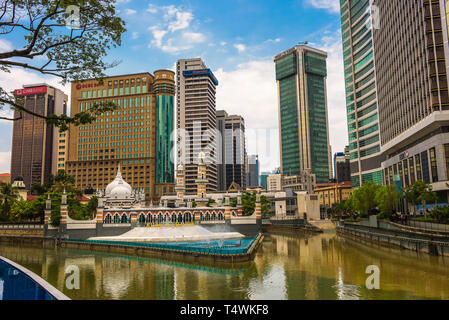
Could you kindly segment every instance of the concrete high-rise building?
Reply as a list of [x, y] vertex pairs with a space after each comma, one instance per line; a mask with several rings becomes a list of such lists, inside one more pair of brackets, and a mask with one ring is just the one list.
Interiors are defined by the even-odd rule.
[[[33, 183], [44, 184], [51, 174], [55, 175], [58, 171], [59, 147], [59, 129], [50, 124], [46, 124], [45, 119], [23, 112], [21, 120], [14, 121], [13, 128], [11, 160], [11, 181], [15, 181], [17, 177], [22, 177], [25, 185], [29, 189]], [[34, 85], [26, 85], [21, 89], [15, 90], [16, 99], [24, 99], [24, 107], [28, 110], [40, 115], [47, 116], [54, 114], [59, 115], [67, 113], [67, 103], [68, 97], [60, 90], [46, 84], [36, 84]], [[15, 118], [21, 116], [19, 112], [15, 111]]]
[[66, 163], [67, 173], [73, 176], [77, 187], [83, 189], [90, 187], [94, 189], [104, 189], [115, 176], [119, 164], [124, 179], [137, 189], [144, 189], [147, 201], [153, 200], [157, 201], [161, 195], [173, 192], [174, 182], [174, 164], [170, 156], [173, 146], [171, 136], [174, 126], [173, 112], [175, 88], [174, 73], [168, 70], [157, 70], [153, 75], [149, 73], [143, 73], [123, 75], [103, 78], [103, 83], [93, 79], [72, 83], [71, 106], [71, 113], [75, 114], [82, 111], [87, 111], [97, 103], [111, 101], [117, 105], [118, 109], [99, 116], [95, 122], [87, 125], [71, 126], [69, 134], [69, 155]]
[[328, 182], [331, 175], [331, 167], [328, 125], [328, 117], [326, 89], [327, 69], [326, 65], [327, 53], [323, 51], [305, 46], [296, 46], [278, 55], [274, 59], [276, 67], [276, 76], [278, 92], [279, 135], [280, 139], [281, 169], [282, 174], [291, 176], [300, 175], [303, 170], [311, 170], [316, 176], [317, 182]]
[[223, 110], [217, 110], [217, 128], [221, 139], [217, 139], [218, 161], [218, 189], [221, 191], [227, 191], [233, 181], [244, 189], [246, 188], [246, 172], [245, 159], [246, 155], [245, 140], [245, 126], [243, 117], [236, 115], [229, 115]]
[[[376, 73], [374, 57], [373, 32], [371, 26], [378, 23], [372, 19], [377, 17], [370, 11], [370, 0], [341, 0], [341, 21], [345, 75], [346, 97], [346, 105], [348, 125], [350, 161], [352, 187], [358, 187], [366, 181], [382, 182], [381, 162], [386, 158], [381, 154], [380, 142], [378, 108], [378, 98], [376, 84]], [[388, 46], [394, 46], [392, 42]]]
[[266, 190], [268, 190], [268, 183], [267, 181], [268, 177], [273, 173], [271, 172], [262, 172], [260, 175], [260, 186], [264, 188]]
[[217, 145], [217, 139], [216, 102], [215, 98], [218, 82], [211, 70], [210, 70], [200, 58], [178, 60], [176, 66], [176, 94], [178, 142], [178, 162], [183, 163], [185, 170], [185, 182], [186, 194], [194, 194], [196, 190], [195, 180], [197, 179], [197, 161], [199, 152], [202, 151], [206, 154], [205, 162], [207, 167], [208, 192], [217, 191], [218, 183], [217, 164], [218, 160]]
[[382, 163], [385, 184], [398, 184], [403, 187], [409, 186], [419, 179], [432, 184], [433, 191], [438, 192], [438, 203], [448, 203], [449, 179], [449, 100], [447, 75], [449, 66], [448, 25], [449, 4], [445, 1], [422, 1], [397, 0], [393, 1], [374, 1], [380, 17], [379, 29], [374, 29], [374, 43], [381, 145], [381, 150], [386, 158]]
[[350, 166], [350, 164], [349, 147], [347, 145], [344, 152], [336, 153], [334, 156], [334, 167], [335, 173], [334, 178], [336, 181], [338, 183], [351, 181]]
[[246, 177], [247, 187], [254, 187], [259, 186], [259, 162], [258, 155], [247, 155], [245, 163], [246, 163], [246, 171], [247, 179]]

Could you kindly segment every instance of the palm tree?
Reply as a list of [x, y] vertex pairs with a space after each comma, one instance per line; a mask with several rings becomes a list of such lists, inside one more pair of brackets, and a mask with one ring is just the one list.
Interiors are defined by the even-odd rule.
[[2, 205], [0, 219], [4, 221], [8, 220], [8, 215], [9, 215], [12, 204], [18, 199], [19, 195], [18, 189], [17, 187], [13, 187], [11, 183], [0, 183], [0, 202]]

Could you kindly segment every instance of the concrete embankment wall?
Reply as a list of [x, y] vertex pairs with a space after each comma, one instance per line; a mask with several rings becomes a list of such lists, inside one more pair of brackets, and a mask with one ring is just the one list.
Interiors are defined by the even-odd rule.
[[400, 248], [433, 255], [449, 256], [449, 236], [443, 236], [403, 230], [392, 225], [381, 222], [378, 227], [373, 227], [365, 225], [361, 225], [354, 223], [343, 223], [337, 226], [337, 234], [354, 239], [363, 239], [381, 245]]

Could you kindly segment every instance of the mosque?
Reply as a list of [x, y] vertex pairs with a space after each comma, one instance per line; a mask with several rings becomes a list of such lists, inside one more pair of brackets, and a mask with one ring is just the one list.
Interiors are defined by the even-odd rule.
[[[156, 205], [151, 204], [146, 207], [144, 190], [134, 190], [123, 178], [119, 166], [115, 179], [107, 185], [105, 190], [97, 190], [96, 194], [99, 200], [97, 212], [97, 222], [106, 225], [117, 225], [130, 223], [134, 226], [143, 226], [181, 224], [196, 224], [208, 227], [218, 224], [224, 224], [233, 229], [237, 229], [244, 232], [257, 233], [261, 225], [261, 215], [260, 194], [257, 198], [255, 212], [250, 216], [242, 216], [242, 203], [240, 193], [237, 198], [237, 203], [236, 207], [231, 206], [229, 197], [225, 197], [224, 205], [216, 207], [207, 207], [208, 200], [206, 190], [207, 182], [207, 170], [205, 162], [205, 154], [201, 151], [198, 157], [197, 186], [197, 194], [193, 201], [184, 199], [185, 191], [184, 168], [183, 164], [178, 164], [175, 190], [177, 195], [175, 207], [169, 207], [166, 200]], [[247, 227], [248, 223], [251, 227]]]

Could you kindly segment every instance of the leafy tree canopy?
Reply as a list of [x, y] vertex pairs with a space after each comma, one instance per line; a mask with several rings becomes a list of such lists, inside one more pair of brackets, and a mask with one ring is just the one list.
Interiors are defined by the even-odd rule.
[[[63, 0], [5, 0], [0, 3], [0, 34], [7, 38], [14, 38], [16, 47], [7, 47], [0, 50], [0, 72], [11, 72], [12, 68], [17, 67], [47, 75], [53, 75], [60, 79], [62, 84], [72, 81], [80, 81], [84, 79], [97, 78], [101, 83], [106, 69], [116, 66], [119, 62], [106, 63], [105, 58], [109, 49], [121, 45], [121, 36], [126, 31], [124, 21], [116, 15], [115, 2], [106, 0], [91, 0], [87, 1]], [[48, 123], [59, 127], [61, 131], [67, 130], [70, 124], [77, 125], [91, 123], [98, 116], [107, 111], [113, 110], [117, 107], [110, 102], [98, 103], [88, 111], [81, 112], [70, 117], [65, 115], [44, 115], [25, 108], [23, 96], [15, 96], [0, 86], [0, 110], [7, 105], [18, 113], [12, 118], [0, 117], [0, 119], [13, 121], [21, 119], [24, 113], [44, 119]], [[19, 39], [24, 39], [18, 44]]]

